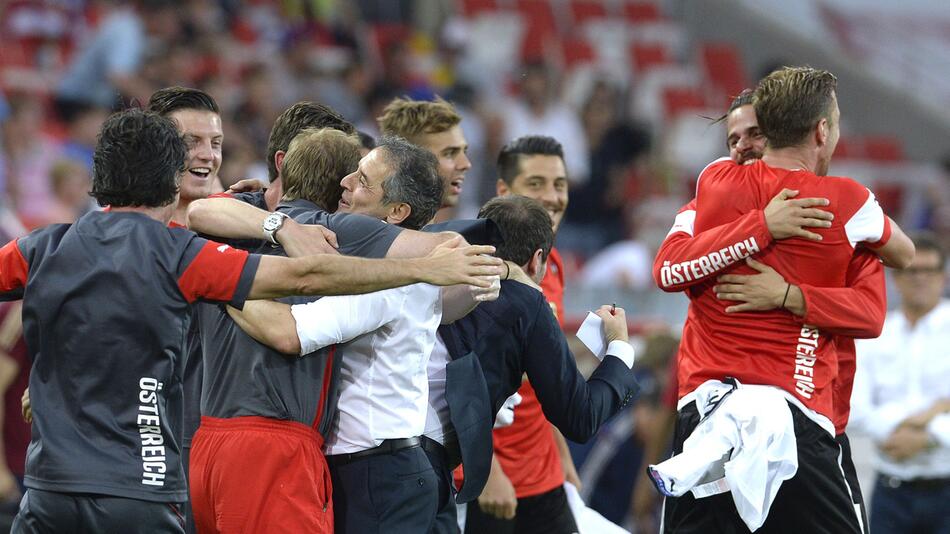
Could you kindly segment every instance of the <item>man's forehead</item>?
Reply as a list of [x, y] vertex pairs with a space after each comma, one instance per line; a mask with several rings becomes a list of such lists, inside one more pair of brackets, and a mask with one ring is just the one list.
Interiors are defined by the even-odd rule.
[[437, 133], [423, 134], [420, 140], [422, 145], [432, 150], [438, 151], [451, 147], [455, 148], [467, 146], [467, 141], [459, 124], [448, 129]]
[[360, 172], [367, 176], [372, 176], [375, 174], [387, 174], [389, 169], [389, 164], [384, 147], [377, 147], [370, 151], [367, 155], [360, 159], [358, 167]]
[[518, 161], [519, 171], [514, 180], [535, 176], [551, 179], [566, 178], [566, 168], [562, 158], [556, 155], [536, 154], [520, 156]]
[[740, 132], [737, 131], [754, 127], [758, 127], [756, 116], [752, 105], [745, 105], [737, 108], [728, 114], [727, 121], [727, 131], [729, 135]]
[[219, 115], [213, 111], [186, 109], [172, 111], [168, 116], [176, 123], [183, 134], [202, 135], [214, 136], [218, 135], [222, 135], [223, 131], [221, 120]]

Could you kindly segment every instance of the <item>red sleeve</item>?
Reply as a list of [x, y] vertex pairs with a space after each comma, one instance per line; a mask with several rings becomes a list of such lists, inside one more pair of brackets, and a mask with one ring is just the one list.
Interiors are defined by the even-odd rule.
[[875, 249], [884, 246], [889, 241], [892, 232], [891, 221], [890, 217], [884, 216], [884, 227], [881, 239], [874, 243], [867, 244], [868, 246]]
[[9, 242], [0, 249], [0, 292], [6, 293], [18, 289], [22, 288], [26, 285], [28, 276], [29, 266], [18, 246], [18, 240], [14, 240]]
[[207, 197], [209, 198], [234, 198], [234, 195], [226, 191], [225, 192], [221, 192], [212, 194]]
[[858, 251], [852, 258], [848, 268], [845, 288], [820, 288], [804, 284], [800, 286], [806, 306], [806, 314], [803, 319], [804, 324], [813, 325], [832, 334], [858, 338], [875, 338], [880, 335], [886, 312], [886, 294], [884, 270], [877, 256], [867, 251]]
[[[730, 223], [706, 230], [696, 236], [692, 235], [692, 225], [685, 222], [691, 205], [695, 215], [695, 199], [680, 211], [677, 222], [658, 250], [653, 267], [654, 280], [659, 288], [668, 292], [680, 291], [718, 274], [731, 265], [767, 247], [773, 241], [762, 210], [756, 210], [745, 214]], [[751, 239], [759, 249], [750, 251], [746, 244]]]
[[226, 302], [231, 301], [242, 282], [247, 283], [244, 273], [249, 256], [248, 252], [233, 248], [227, 245], [211, 241], [207, 241], [179, 278], [178, 283], [180, 290], [189, 303], [199, 299]]

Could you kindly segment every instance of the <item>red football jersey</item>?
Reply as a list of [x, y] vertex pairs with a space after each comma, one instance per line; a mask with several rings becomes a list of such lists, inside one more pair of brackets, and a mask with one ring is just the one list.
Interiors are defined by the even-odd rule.
[[733, 376], [746, 383], [775, 385], [789, 391], [808, 407], [833, 419], [831, 382], [838, 375], [838, 363], [832, 336], [795, 318], [785, 311], [726, 314], [724, 309], [732, 303], [718, 300], [711, 288], [716, 283], [713, 275], [725, 265], [732, 265], [723, 271], [750, 274], [756, 272], [738, 260], [752, 254], [781, 273], [793, 284], [838, 288], [845, 286], [847, 269], [857, 243], [863, 242], [879, 246], [889, 238], [890, 228], [887, 220], [870, 191], [853, 180], [836, 177], [821, 177], [807, 171], [772, 168], [760, 161], [740, 166], [726, 158], [708, 165], [698, 180], [694, 230], [696, 235], [743, 217], [762, 217], [762, 208], [784, 188], [799, 190], [799, 197], [826, 197], [835, 218], [830, 228], [814, 230], [824, 238], [820, 243], [795, 237], [766, 248], [753, 235], [727, 248], [661, 267], [660, 279], [677, 283], [705, 279], [689, 288], [691, 304], [683, 334], [679, 366], [680, 397], [685, 395], [707, 380]]
[[[518, 498], [522, 498], [545, 493], [564, 484], [564, 476], [551, 425], [545, 417], [535, 393], [529, 382], [525, 379], [518, 391], [522, 398], [522, 403], [515, 407], [513, 424], [493, 431], [495, 455], [514, 487]], [[544, 294], [562, 327], [563, 293], [563, 271], [561, 259], [556, 249], [552, 249], [547, 262], [547, 269], [541, 285]]]

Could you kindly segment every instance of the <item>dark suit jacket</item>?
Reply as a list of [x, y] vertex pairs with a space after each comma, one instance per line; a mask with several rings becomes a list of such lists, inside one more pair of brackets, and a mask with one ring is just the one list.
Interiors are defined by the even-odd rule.
[[519, 389], [525, 372], [536, 392], [546, 418], [572, 441], [585, 442], [595, 434], [602, 424], [627, 405], [640, 388], [633, 373], [619, 358], [607, 356], [586, 382], [581, 375], [561, 330], [542, 294], [529, 286], [513, 281], [504, 281], [497, 301], [482, 303], [466, 317], [439, 330], [453, 360], [447, 365], [446, 396], [452, 422], [457, 434], [465, 473], [465, 481], [456, 498], [459, 503], [474, 500], [481, 492], [487, 480], [492, 454], [492, 429], [495, 415], [505, 400]]

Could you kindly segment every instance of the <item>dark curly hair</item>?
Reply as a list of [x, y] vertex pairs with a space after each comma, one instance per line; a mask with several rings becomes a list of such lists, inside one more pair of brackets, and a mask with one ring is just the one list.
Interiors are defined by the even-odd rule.
[[278, 175], [278, 170], [274, 161], [276, 153], [280, 151], [286, 152], [291, 142], [299, 133], [308, 128], [320, 129], [329, 128], [340, 130], [347, 134], [355, 134], [356, 130], [353, 124], [344, 119], [341, 115], [331, 108], [322, 104], [305, 101], [291, 105], [276, 120], [270, 133], [267, 146], [267, 164], [270, 182], [274, 182]]
[[174, 123], [158, 114], [137, 109], [131, 109], [114, 114], [105, 121], [99, 134], [94, 155], [92, 195], [100, 206], [127, 207], [161, 207], [175, 202], [187, 152], [186, 145]]

